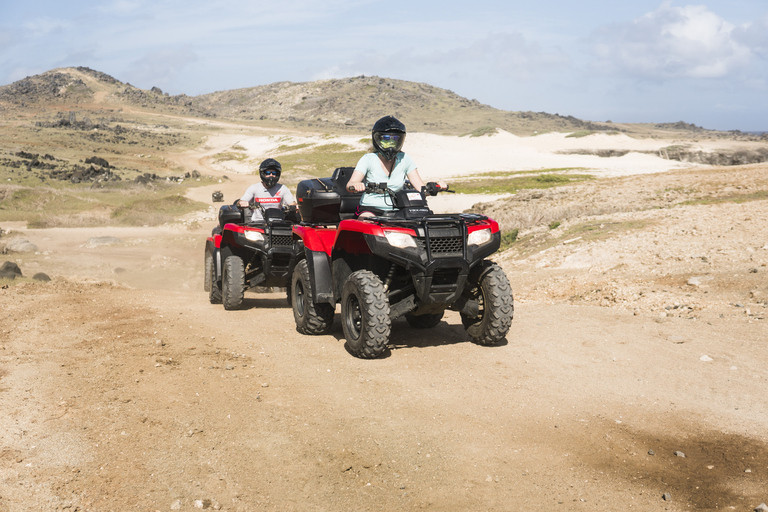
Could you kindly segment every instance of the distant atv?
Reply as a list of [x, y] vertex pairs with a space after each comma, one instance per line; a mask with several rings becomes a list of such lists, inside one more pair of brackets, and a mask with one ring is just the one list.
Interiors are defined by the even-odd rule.
[[[209, 292], [210, 303], [223, 305], [226, 310], [238, 309], [242, 304], [245, 290], [256, 287], [288, 287], [291, 274], [296, 261], [292, 232], [292, 227], [297, 218], [296, 207], [279, 208], [264, 208], [256, 202], [251, 206], [261, 208], [264, 221], [250, 223], [251, 208], [240, 209], [236, 204], [221, 206], [219, 213], [219, 226], [213, 230], [212, 236], [206, 240], [204, 266], [205, 275], [204, 289]], [[291, 299], [290, 292], [286, 298]]]
[[[298, 332], [306, 334], [324, 334], [331, 328], [337, 303], [341, 303], [342, 327], [349, 351], [357, 357], [374, 358], [383, 354], [389, 341], [392, 320], [403, 315], [414, 328], [432, 328], [440, 322], [446, 309], [459, 311], [464, 326], [472, 340], [481, 345], [495, 345], [505, 339], [513, 318], [513, 297], [507, 277], [498, 265], [485, 259], [500, 248], [499, 224], [485, 216], [470, 214], [435, 215], [427, 206], [425, 193], [435, 195], [442, 190], [433, 182], [421, 191], [406, 188], [390, 196], [397, 209], [382, 216], [355, 219], [354, 212], [362, 195], [345, 190], [353, 168], [339, 168], [328, 178], [301, 181], [296, 194], [303, 222], [292, 227], [303, 248], [291, 277], [292, 305]], [[386, 191], [386, 184], [368, 184], [368, 192]]]

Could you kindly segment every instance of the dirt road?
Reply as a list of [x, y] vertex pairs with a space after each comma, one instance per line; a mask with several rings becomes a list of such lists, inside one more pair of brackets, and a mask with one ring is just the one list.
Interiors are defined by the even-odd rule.
[[[512, 282], [522, 281], [512, 330], [505, 345], [488, 349], [470, 343], [455, 313], [430, 332], [414, 331], [404, 322], [395, 322], [391, 350], [383, 360], [357, 360], [344, 350], [340, 325], [328, 336], [308, 337], [296, 333], [291, 311], [280, 293], [248, 294], [245, 310], [228, 312], [208, 302], [202, 287], [202, 246], [191, 241], [169, 260], [177, 275], [151, 257], [161, 242], [95, 249], [88, 260], [92, 272], [104, 267], [116, 252], [134, 250], [134, 267], [147, 262], [133, 288], [98, 278], [96, 282], [59, 278], [50, 283], [26, 283], [0, 290], [0, 510], [280, 510], [712, 510], [719, 509], [750, 510], [768, 499], [766, 332], [764, 321], [714, 315], [696, 320], [656, 317], [613, 308], [546, 303], [533, 297], [525, 281], [508, 269]], [[135, 274], [129, 267], [119, 278]]]
[[[403, 321], [394, 322], [391, 348], [381, 360], [359, 360], [346, 353], [338, 320], [329, 336], [308, 337], [298, 334], [283, 293], [246, 294], [245, 309], [231, 312], [210, 303], [202, 287], [203, 240], [213, 223], [211, 214], [160, 228], [106, 228], [31, 230], [3, 224], [5, 230], [21, 230], [40, 250], [12, 256], [26, 276], [45, 271], [54, 281], [22, 283], [0, 288], [0, 511], [53, 510], [81, 511], [166, 510], [299, 511], [483, 511], [751, 510], [768, 500], [768, 368], [765, 271], [768, 263], [768, 204], [757, 201], [618, 214], [617, 224], [640, 226], [603, 240], [564, 243], [532, 255], [499, 255], [516, 295], [516, 316], [505, 345], [485, 348], [470, 342], [455, 312], [430, 331], [414, 331]], [[91, 240], [105, 235], [119, 239], [114, 245], [99, 245]]]

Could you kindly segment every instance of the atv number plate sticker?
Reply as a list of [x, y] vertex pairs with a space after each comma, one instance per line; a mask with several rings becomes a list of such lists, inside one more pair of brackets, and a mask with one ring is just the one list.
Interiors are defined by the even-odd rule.
[[407, 198], [411, 201], [418, 201], [422, 199], [422, 197], [420, 193], [416, 192], [410, 192], [408, 193], [407, 194]]

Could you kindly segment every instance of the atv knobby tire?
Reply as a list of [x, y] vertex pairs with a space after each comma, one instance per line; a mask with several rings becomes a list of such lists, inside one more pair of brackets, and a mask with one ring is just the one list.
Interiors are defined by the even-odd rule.
[[209, 274], [209, 278], [211, 285], [209, 291], [209, 300], [211, 304], [222, 304], [222, 295], [221, 286], [220, 282], [216, 278], [216, 272], [215, 265], [211, 257], [211, 266], [206, 269]]
[[289, 297], [289, 303], [292, 303], [293, 312], [297, 330], [300, 334], [315, 335], [326, 334], [331, 329], [336, 308], [326, 303], [314, 303], [310, 276], [307, 261], [303, 259], [295, 265], [288, 291]]
[[214, 271], [213, 266], [213, 257], [212, 253], [206, 250], [205, 254], [204, 263], [204, 291], [210, 292], [213, 280], [213, 275]]
[[224, 262], [222, 276], [222, 300], [225, 310], [231, 310], [238, 309], [243, 303], [245, 287], [245, 279], [244, 262], [239, 256], [233, 255], [228, 255]]
[[474, 342], [480, 345], [489, 346], [495, 345], [504, 340], [510, 328], [514, 310], [513, 297], [508, 279], [502, 269], [495, 263], [488, 261], [483, 261], [473, 269], [469, 276], [470, 300], [477, 300], [479, 313], [476, 318], [461, 314], [462, 322], [467, 332]]
[[384, 286], [378, 276], [368, 270], [360, 270], [351, 274], [343, 286], [341, 308], [343, 330], [349, 351], [358, 358], [376, 358], [383, 353], [389, 340], [391, 328], [390, 307]]
[[440, 313], [418, 315], [406, 314], [405, 317], [410, 326], [419, 329], [427, 329], [432, 328], [438, 325], [444, 316], [444, 312], [438, 312]]

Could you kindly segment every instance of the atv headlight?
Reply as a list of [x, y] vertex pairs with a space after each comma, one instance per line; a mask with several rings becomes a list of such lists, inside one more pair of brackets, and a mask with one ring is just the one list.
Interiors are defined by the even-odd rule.
[[469, 234], [467, 241], [469, 245], [481, 245], [486, 243], [490, 241], [492, 237], [490, 229], [481, 229], [473, 232]]
[[385, 235], [390, 245], [394, 247], [401, 248], [407, 248], [411, 247], [415, 249], [416, 245], [414, 238], [406, 233], [400, 232], [386, 231]]
[[263, 242], [264, 238], [263, 234], [257, 231], [250, 231], [250, 230], [244, 232], [246, 239], [253, 242]]

